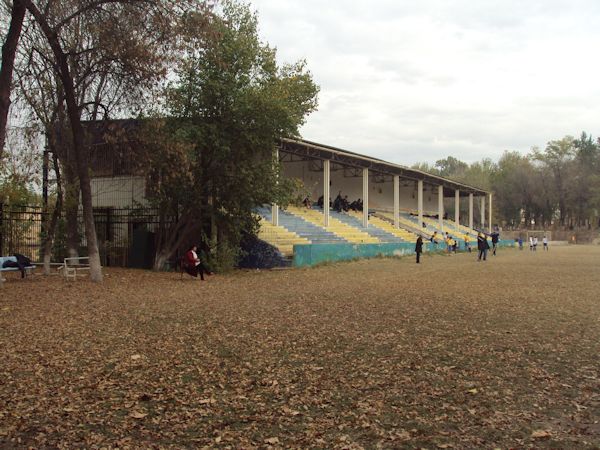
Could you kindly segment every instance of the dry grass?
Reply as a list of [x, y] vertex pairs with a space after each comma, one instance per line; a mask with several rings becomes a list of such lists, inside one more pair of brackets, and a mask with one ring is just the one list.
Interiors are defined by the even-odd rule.
[[247, 272], [211, 277], [205, 284], [166, 273], [110, 269], [103, 285], [36, 276], [22, 281], [11, 274], [0, 295], [0, 447], [217, 447], [428, 448], [598, 448], [600, 444], [600, 343], [600, 247], [556, 247], [548, 253], [506, 250], [486, 263], [477, 263], [472, 255], [426, 257], [419, 267], [411, 259], [362, 261], [294, 271]]

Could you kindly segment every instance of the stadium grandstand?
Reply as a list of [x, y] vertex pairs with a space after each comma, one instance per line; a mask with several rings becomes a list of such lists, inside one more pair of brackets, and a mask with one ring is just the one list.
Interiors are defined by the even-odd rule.
[[[441, 248], [446, 231], [463, 247], [463, 238], [468, 235], [474, 242], [478, 230], [492, 231], [492, 194], [485, 190], [379, 159], [326, 145], [299, 139], [282, 139], [277, 147], [276, 155], [281, 164], [283, 177], [296, 179], [312, 203], [308, 206], [292, 206], [264, 205], [255, 211], [260, 220], [259, 239], [277, 248], [284, 258], [293, 259], [295, 265], [309, 265], [333, 259], [352, 259], [358, 257], [412, 253], [417, 234], [428, 240], [437, 232]], [[92, 188], [94, 207], [99, 210], [138, 207], [147, 205], [145, 198], [145, 178], [127, 170], [127, 161], [117, 161], [102, 154], [101, 146], [94, 151]], [[454, 217], [449, 219], [444, 207], [447, 202], [453, 203]], [[112, 234], [130, 234], [132, 227], [121, 224], [123, 230], [114, 230]], [[346, 208], [336, 207], [334, 197], [343, 196]], [[357, 202], [361, 208], [347, 208], [348, 202]], [[437, 248], [434, 242], [427, 242], [426, 251]], [[322, 254], [315, 258], [315, 248]], [[461, 217], [461, 211], [467, 211], [466, 217]], [[318, 202], [318, 198], [330, 200]]]

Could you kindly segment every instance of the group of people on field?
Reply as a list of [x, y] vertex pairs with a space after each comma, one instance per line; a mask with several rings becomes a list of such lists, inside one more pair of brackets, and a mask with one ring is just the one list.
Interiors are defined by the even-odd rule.
[[[538, 241], [538, 237], [536, 236], [529, 236], [529, 247], [530, 251], [537, 251]], [[548, 251], [548, 239], [546, 235], [544, 235], [542, 239], [543, 249], [544, 251]], [[523, 239], [519, 236], [517, 243], [518, 241], [518, 246], [520, 250], [523, 250]]]
[[[479, 232], [477, 238], [478, 261], [487, 261], [487, 253], [491, 249], [486, 236], [483, 232]], [[448, 253], [452, 252], [456, 253], [458, 246], [458, 241], [446, 232], [445, 236], [443, 237]], [[420, 257], [423, 250], [423, 236], [418, 235], [415, 247], [416, 258], [416, 262], [420, 264]], [[499, 233], [495, 231], [489, 234], [492, 242], [492, 253], [495, 257], [499, 238]], [[464, 236], [465, 248], [470, 254], [471, 252], [470, 237], [466, 232]], [[431, 242], [436, 244], [441, 240], [436, 230], [429, 239]]]

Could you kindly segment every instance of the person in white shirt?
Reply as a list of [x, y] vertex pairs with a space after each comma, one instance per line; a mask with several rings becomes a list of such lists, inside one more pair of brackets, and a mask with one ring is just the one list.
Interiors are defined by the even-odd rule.
[[537, 236], [533, 238], [533, 251], [537, 251], [538, 240]]
[[548, 251], [548, 240], [546, 236], [544, 236], [543, 239], [543, 247], [544, 251]]
[[529, 238], [529, 245], [530, 251], [533, 251], [533, 238], [531, 235]]

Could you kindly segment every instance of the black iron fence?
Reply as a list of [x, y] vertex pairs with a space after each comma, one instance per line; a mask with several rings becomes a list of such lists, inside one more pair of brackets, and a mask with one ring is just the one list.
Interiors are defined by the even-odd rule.
[[[102, 266], [134, 267], [147, 268], [151, 267], [154, 256], [156, 237], [161, 233], [165, 233], [173, 221], [173, 217], [161, 217], [157, 209], [138, 209], [94, 208], [94, 218]], [[42, 242], [52, 215], [42, 207], [35, 205], [4, 205], [0, 202], [0, 256], [21, 253], [38, 262], [42, 257]], [[63, 215], [58, 222], [52, 252], [52, 260], [60, 263], [67, 254], [66, 220]], [[87, 254], [83, 220], [81, 211], [78, 215], [78, 229], [79, 253], [83, 255]]]

